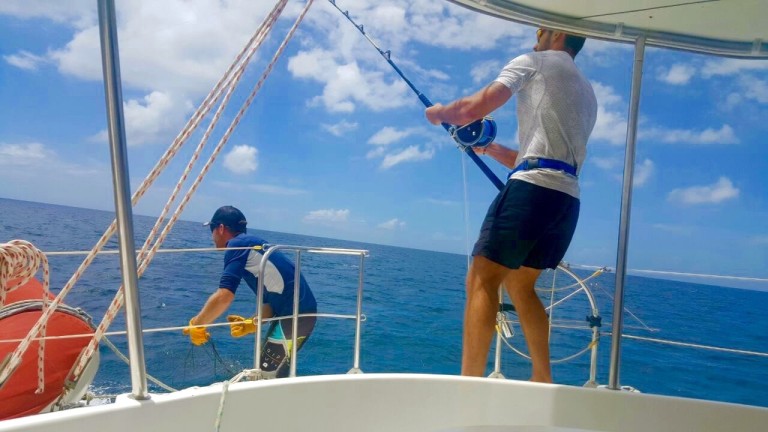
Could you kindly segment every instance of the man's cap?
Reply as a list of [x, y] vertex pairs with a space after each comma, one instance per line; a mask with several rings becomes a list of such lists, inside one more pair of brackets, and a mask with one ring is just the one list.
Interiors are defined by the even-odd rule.
[[246, 218], [240, 210], [232, 206], [222, 206], [215, 212], [210, 221], [203, 224], [205, 226], [211, 225], [216, 226], [222, 224], [232, 230], [238, 232], [245, 232], [247, 223]]

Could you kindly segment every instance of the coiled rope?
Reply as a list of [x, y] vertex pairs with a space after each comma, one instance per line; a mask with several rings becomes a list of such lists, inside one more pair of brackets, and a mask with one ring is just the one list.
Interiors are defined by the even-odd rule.
[[[50, 275], [48, 259], [45, 254], [29, 242], [22, 240], [12, 240], [11, 242], [0, 244], [0, 309], [5, 305], [7, 294], [21, 286], [33, 278], [42, 265], [43, 281], [42, 315], [50, 315], [51, 307], [49, 284]], [[41, 339], [38, 345], [38, 385], [35, 394], [41, 394], [45, 390], [44, 371], [45, 338], [47, 327], [47, 320], [38, 326], [36, 332], [31, 332], [16, 348], [0, 372], [0, 387], [20, 363], [23, 355], [31, 344], [31, 337], [39, 334]], [[14, 285], [8, 285], [15, 279]]]

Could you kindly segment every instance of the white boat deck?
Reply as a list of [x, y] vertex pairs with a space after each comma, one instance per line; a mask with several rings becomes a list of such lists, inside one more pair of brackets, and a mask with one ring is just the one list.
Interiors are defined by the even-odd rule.
[[0, 431], [55, 432], [111, 431], [120, 432], [177, 430], [191, 432], [216, 430], [216, 421], [220, 417], [219, 431], [265, 430], [326, 432], [331, 431], [404, 432], [441, 431], [487, 432], [516, 431], [618, 431], [631, 432], [664, 431], [765, 431], [768, 424], [768, 409], [748, 406], [636, 393], [505, 380], [438, 375], [402, 374], [354, 374], [293, 378], [229, 384], [225, 395], [223, 409], [219, 415], [223, 384], [192, 388], [171, 394], [153, 395], [150, 400], [137, 401], [123, 395], [113, 404], [32, 416], [0, 423]]

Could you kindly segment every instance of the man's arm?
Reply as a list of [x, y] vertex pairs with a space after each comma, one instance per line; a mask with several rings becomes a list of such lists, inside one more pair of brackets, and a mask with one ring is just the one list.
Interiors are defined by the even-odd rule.
[[501, 106], [509, 100], [513, 94], [511, 90], [504, 85], [498, 82], [494, 82], [472, 95], [457, 100], [447, 105], [437, 104], [431, 107], [427, 108], [425, 114], [430, 123], [437, 125], [441, 123], [446, 123], [454, 125], [464, 125], [484, 117], [492, 112]]
[[510, 169], [514, 169], [518, 153], [518, 151], [509, 148], [493, 141], [491, 144], [481, 148], [472, 148], [476, 153], [489, 156]]
[[229, 308], [234, 298], [234, 292], [224, 288], [220, 288], [210, 296], [201, 310], [189, 323], [193, 325], [202, 325], [212, 323], [223, 313]]

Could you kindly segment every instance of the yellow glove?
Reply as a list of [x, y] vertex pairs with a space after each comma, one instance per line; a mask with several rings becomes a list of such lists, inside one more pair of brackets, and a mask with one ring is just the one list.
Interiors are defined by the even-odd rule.
[[192, 324], [192, 319], [190, 319], [189, 325], [183, 329], [183, 334], [189, 336], [191, 341], [194, 345], [199, 346], [204, 344], [208, 342], [210, 338], [210, 334], [205, 327], [200, 326], [196, 326]]
[[237, 338], [242, 337], [248, 334], [254, 333], [256, 330], [256, 325], [252, 318], [245, 318], [241, 316], [235, 315], [230, 315], [226, 317], [230, 324], [230, 330], [231, 336]]

